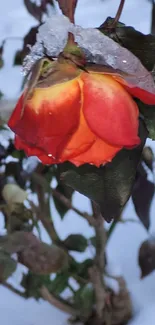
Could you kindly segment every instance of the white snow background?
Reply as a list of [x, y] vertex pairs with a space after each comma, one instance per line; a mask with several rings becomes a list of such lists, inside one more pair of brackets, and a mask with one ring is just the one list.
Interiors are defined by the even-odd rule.
[[[107, 250], [110, 268], [116, 275], [116, 272], [124, 276], [133, 301], [134, 317], [128, 325], [155, 325], [155, 271], [143, 280], [140, 280], [140, 270], [137, 263], [138, 250], [141, 244], [148, 236], [142, 225], [137, 223], [125, 223], [117, 226], [108, 244]], [[13, 61], [16, 50], [22, 48], [22, 38], [27, 33], [31, 26], [35, 26], [37, 22], [33, 17], [28, 14], [23, 4], [23, 0], [0, 0], [0, 45], [3, 39], [8, 38], [4, 51], [5, 65], [0, 71], [0, 89], [8, 98], [17, 98], [20, 92], [20, 88], [22, 79], [22, 75], [19, 67], [13, 65]], [[33, 299], [25, 300], [17, 296], [2, 286], [0, 286], [0, 325], [66, 325], [68, 316], [42, 300], [37, 302]], [[105, 20], [107, 16], [114, 16], [118, 7], [119, 0], [79, 0], [76, 15], [76, 23], [85, 27], [94, 27], [98, 26]], [[126, 2], [122, 16], [121, 21], [136, 28], [146, 34], [150, 32], [151, 4], [148, 0], [126, 0]], [[92, 231], [88, 224], [73, 212], [68, 212], [63, 222], [61, 221], [52, 203], [52, 209], [56, 227], [61, 237], [64, 238], [70, 233], [84, 233], [88, 238], [92, 235]], [[73, 201], [74, 205], [85, 211], [90, 211], [89, 201], [80, 194], [76, 194]], [[137, 220], [131, 200], [124, 211], [124, 219], [133, 218]], [[155, 233], [155, 221], [154, 217], [155, 201], [154, 201], [151, 208], [151, 222], [150, 233]], [[16, 285], [19, 281], [23, 267], [19, 267], [13, 276], [10, 281]], [[89, 256], [93, 253], [89, 250], [83, 255], [76, 253], [77, 259], [84, 258], [85, 255]], [[49, 243], [49, 238], [45, 231], [42, 231], [42, 239]], [[2, 234], [3, 228], [3, 222], [0, 218], [0, 231]], [[148, 143], [155, 147], [150, 141]], [[15, 37], [13, 40], [9, 37]]]

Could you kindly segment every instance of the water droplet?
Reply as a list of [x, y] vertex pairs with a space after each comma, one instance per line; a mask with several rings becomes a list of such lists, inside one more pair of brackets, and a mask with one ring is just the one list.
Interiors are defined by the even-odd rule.
[[52, 157], [53, 159], [57, 159], [51, 154], [52, 153], [48, 154], [48, 157]]
[[127, 63], [127, 61], [125, 60], [121, 61], [124, 63]]

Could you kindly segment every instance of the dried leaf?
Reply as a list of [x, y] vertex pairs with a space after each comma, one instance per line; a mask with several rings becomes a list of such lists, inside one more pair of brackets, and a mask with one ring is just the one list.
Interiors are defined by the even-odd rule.
[[139, 259], [139, 264], [141, 271], [141, 278], [142, 278], [150, 274], [151, 272], [155, 270], [155, 238], [152, 236], [147, 240], [143, 242], [140, 248], [139, 252], [139, 256], [138, 261]]
[[141, 164], [141, 169], [140, 167], [137, 173], [136, 178], [132, 193], [132, 198], [136, 212], [139, 218], [146, 229], [148, 230], [150, 225], [150, 210], [151, 204], [155, 191], [155, 185], [147, 179], [147, 174], [146, 174], [144, 169]]
[[33, 273], [40, 274], [49, 274], [53, 272], [55, 273], [63, 268], [67, 267], [68, 260], [67, 255], [64, 250], [56, 246], [52, 245], [48, 245], [42, 242], [36, 237], [31, 233], [20, 231], [7, 236], [0, 237], [0, 247], [8, 253], [12, 254], [14, 253], [18, 253], [19, 262], [23, 264], [29, 268]]
[[14, 65], [22, 65], [23, 60], [25, 57], [30, 51], [30, 46], [33, 46], [35, 44], [36, 40], [36, 36], [38, 29], [40, 25], [40, 24], [36, 26], [31, 28], [24, 38], [23, 42], [23, 46], [22, 50], [18, 50], [15, 55], [14, 61]]
[[24, 3], [29, 13], [40, 22], [42, 21], [42, 17], [44, 13], [47, 13], [47, 6], [48, 4], [53, 5], [53, 0], [42, 0], [40, 1], [40, 5], [35, 4], [35, 2], [33, 2], [30, 0], [24, 0]]

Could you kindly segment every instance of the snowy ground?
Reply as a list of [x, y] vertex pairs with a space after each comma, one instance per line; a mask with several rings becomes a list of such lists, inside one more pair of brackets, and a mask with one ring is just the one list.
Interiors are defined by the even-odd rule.
[[[148, 236], [143, 227], [137, 223], [119, 224], [109, 242], [107, 249], [111, 266], [120, 269], [125, 278], [132, 297], [135, 314], [134, 318], [129, 325], [155, 325], [155, 273], [153, 273], [142, 281], [140, 279], [140, 271], [137, 262], [137, 257], [139, 246]], [[15, 51], [22, 46], [22, 42], [19, 38], [24, 36], [31, 26], [37, 23], [25, 10], [23, 4], [23, 0], [8, 0], [0, 1], [0, 42], [7, 37], [18, 37], [19, 39], [8, 39], [5, 49], [4, 57], [5, 59], [5, 66], [0, 72], [0, 90], [8, 97], [15, 98], [19, 95], [22, 76], [20, 72], [20, 68], [12, 66]], [[47, 303], [42, 301], [38, 302], [31, 299], [27, 301], [14, 295], [6, 289], [0, 286], [0, 324], [5, 325], [52, 325], [67, 325], [67, 316], [52, 307]], [[89, 26], [97, 26], [101, 24], [107, 16], [114, 16], [120, 0], [79, 0], [76, 16], [76, 23], [86, 27]], [[147, 34], [150, 29], [151, 6], [148, 0], [126, 0], [126, 4], [122, 16], [122, 21], [130, 25]], [[55, 217], [55, 223], [63, 239], [69, 232], [74, 233], [81, 232], [87, 234], [88, 238], [92, 234], [92, 230], [88, 227], [86, 223], [78, 217], [72, 212], [68, 213], [63, 223], [52, 206]], [[75, 206], [81, 202], [81, 209], [89, 211], [90, 207], [87, 199], [77, 194], [74, 198]], [[124, 218], [136, 218], [133, 207], [130, 201], [124, 213]], [[155, 221], [154, 217], [155, 201], [152, 205], [152, 214], [151, 233], [155, 232]], [[12, 281], [16, 282], [20, 275], [20, 269], [14, 276]], [[48, 241], [47, 233], [43, 233], [44, 240]], [[0, 223], [0, 231], [2, 231], [2, 223]], [[86, 254], [92, 254], [89, 250]], [[76, 258], [80, 258], [79, 253]]]

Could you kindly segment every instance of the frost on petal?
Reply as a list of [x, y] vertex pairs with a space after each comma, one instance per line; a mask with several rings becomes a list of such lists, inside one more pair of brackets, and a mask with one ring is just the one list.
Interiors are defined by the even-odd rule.
[[152, 75], [148, 71], [142, 64], [140, 60], [133, 54], [128, 50], [117, 43], [102, 33], [98, 30], [94, 28], [83, 28], [79, 26], [75, 26], [69, 22], [68, 18], [62, 15], [54, 15], [49, 18], [46, 21], [43, 25], [39, 27], [36, 44], [31, 48], [31, 52], [26, 58], [24, 64], [24, 71], [27, 72], [30, 70], [34, 62], [41, 57], [43, 57], [46, 53], [50, 56], [57, 57], [63, 49], [66, 44], [68, 36], [68, 32], [73, 33], [76, 41], [85, 53], [87, 61], [92, 62], [97, 64], [106, 65], [111, 67], [116, 70], [119, 70], [131, 75], [125, 78], [131, 87], [135, 87], [143, 89], [146, 91], [155, 95], [155, 86]]

